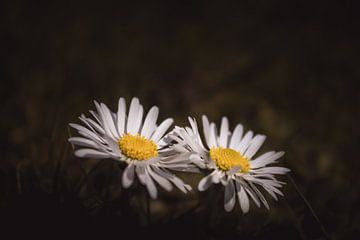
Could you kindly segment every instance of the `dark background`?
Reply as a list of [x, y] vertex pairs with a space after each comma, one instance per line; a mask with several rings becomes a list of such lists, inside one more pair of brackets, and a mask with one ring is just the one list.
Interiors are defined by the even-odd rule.
[[[77, 232], [82, 236], [98, 233], [102, 236], [113, 234], [113, 238], [122, 239], [127, 232], [142, 237], [212, 239], [234, 238], [240, 239], [355, 239], [359, 234], [359, 159], [355, 147], [359, 147], [359, 38], [356, 32], [359, 28], [359, 15], [351, 2], [307, 1], [239, 1], [235, 2], [185, 1], [172, 2], [132, 1], [108, 4], [92, 1], [14, 1], [1, 2], [1, 114], [0, 204], [1, 228], [40, 236], [51, 229], [50, 238], [64, 232], [71, 236]], [[142, 186], [135, 186], [128, 190], [120, 189], [121, 167], [112, 160], [76, 159], [68, 142], [68, 122], [78, 122], [77, 116], [94, 108], [92, 100], [96, 99], [105, 103], [115, 111], [119, 96], [125, 97], [128, 103], [133, 96], [138, 96], [146, 109], [158, 104], [161, 118], [172, 116], [178, 124], [185, 124], [188, 115], [200, 118], [203, 113], [219, 123], [222, 115], [228, 115], [232, 127], [239, 122], [258, 133], [266, 134], [268, 138], [261, 152], [274, 149], [287, 152], [281, 164], [292, 169], [292, 173], [283, 179], [288, 183], [284, 190], [285, 195], [277, 202], [271, 201], [271, 211], [251, 205], [251, 212], [243, 216], [238, 205], [232, 213], [224, 213], [221, 189], [213, 188], [207, 193], [198, 193], [195, 186], [201, 176], [190, 174], [180, 175], [196, 189], [186, 196], [176, 191], [169, 193], [161, 191], [158, 200], [150, 202], [151, 216], [146, 215], [146, 195]]]

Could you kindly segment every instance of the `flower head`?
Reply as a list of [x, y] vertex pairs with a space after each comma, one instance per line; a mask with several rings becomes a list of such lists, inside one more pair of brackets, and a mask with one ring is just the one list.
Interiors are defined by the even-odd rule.
[[186, 158], [180, 156], [174, 156], [168, 148], [166, 133], [173, 121], [171, 118], [166, 119], [159, 125], [156, 124], [159, 111], [158, 107], [154, 106], [150, 109], [143, 122], [143, 107], [137, 98], [133, 98], [130, 105], [128, 115], [126, 112], [126, 106], [124, 98], [119, 98], [118, 109], [116, 113], [112, 112], [105, 104], [94, 101], [97, 112], [89, 110], [94, 119], [88, 118], [82, 115], [78, 118], [84, 123], [84, 126], [77, 124], [71, 123], [70, 126], [76, 129], [82, 137], [72, 137], [68, 139], [73, 144], [85, 147], [75, 151], [75, 155], [79, 157], [111, 158], [127, 164], [122, 176], [122, 185], [126, 188], [131, 186], [136, 175], [141, 183], [146, 186], [150, 195], [153, 199], [157, 197], [157, 189], [154, 182], [156, 182], [167, 191], [171, 191], [174, 185], [185, 193], [192, 188], [168, 170], [194, 171]]
[[189, 159], [200, 168], [209, 170], [211, 172], [201, 180], [198, 185], [198, 189], [201, 191], [208, 189], [211, 184], [216, 184], [221, 183], [225, 188], [224, 207], [226, 211], [231, 211], [235, 205], [237, 196], [241, 208], [244, 213], [249, 212], [250, 203], [249, 199], [250, 197], [259, 208], [262, 203], [269, 210], [269, 204], [258, 187], [260, 186], [276, 200], [278, 199], [276, 194], [283, 195], [279, 189], [285, 183], [276, 179], [275, 175], [280, 174], [284, 174], [290, 170], [286, 168], [268, 165], [275, 163], [285, 153], [272, 151], [264, 153], [258, 157], [254, 158], [254, 156], [264, 142], [266, 137], [263, 135], [255, 135], [250, 131], [243, 135], [243, 127], [240, 123], [236, 126], [233, 132], [229, 132], [229, 125], [227, 117], [222, 118], [219, 136], [217, 132], [215, 123], [209, 123], [208, 117], [202, 116], [205, 145], [200, 136], [196, 120], [189, 117], [190, 127], [176, 127], [170, 137], [177, 143], [171, 148], [180, 153], [184, 153], [188, 152], [190, 155]]

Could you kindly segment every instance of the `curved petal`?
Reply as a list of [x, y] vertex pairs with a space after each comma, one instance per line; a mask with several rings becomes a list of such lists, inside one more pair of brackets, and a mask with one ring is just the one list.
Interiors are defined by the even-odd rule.
[[212, 175], [212, 179], [211, 179], [213, 183], [217, 184], [221, 181], [220, 180], [224, 175], [222, 172], [214, 170], [216, 171], [213, 172], [216, 172]]
[[155, 131], [153, 135], [151, 136], [151, 140], [152, 140], [156, 143], [160, 140], [169, 128], [173, 122], [173, 119], [171, 118], [167, 118], [169, 119], [164, 120]]
[[107, 130], [108, 128], [109, 134], [107, 134], [113, 137], [113, 138], [118, 139], [119, 137], [119, 135], [116, 129], [115, 125], [114, 120], [108, 107], [103, 103], [101, 103], [102, 112], [103, 116], [103, 121], [106, 122]]
[[149, 111], [146, 116], [141, 132], [141, 135], [145, 137], [146, 138], [150, 138], [151, 135], [154, 131], [156, 127], [156, 123], [158, 116], [159, 112], [159, 108], [155, 106], [153, 106]]
[[170, 173], [156, 167], [154, 167], [153, 170], [157, 173], [170, 181], [178, 188], [183, 192], [186, 193], [192, 189], [190, 185], [186, 184], [180, 179], [174, 175]]
[[105, 133], [102, 127], [97, 123], [91, 119], [90, 118], [86, 118], [85, 115], [82, 114], [79, 118], [82, 122], [86, 124], [93, 132], [100, 132], [98, 133], [103, 134]]
[[266, 137], [265, 135], [256, 135], [251, 142], [250, 145], [246, 151], [245, 150], [244, 156], [245, 156], [249, 159], [251, 159], [259, 149], [265, 141]]
[[218, 146], [217, 141], [216, 131], [216, 127], [214, 123], [212, 123], [210, 124], [209, 137], [209, 148], [216, 147]]
[[126, 118], [126, 106], [125, 99], [123, 98], [119, 98], [118, 106], [117, 117], [117, 127], [119, 135], [121, 135], [125, 132]]
[[198, 185], [198, 190], [200, 191], [204, 191], [208, 189], [211, 185], [213, 183], [212, 180], [213, 173], [214, 175], [216, 171], [213, 171], [212, 173], [206, 176], [201, 179]]
[[229, 148], [233, 149], [237, 149], [236, 148], [239, 144], [240, 143], [243, 132], [243, 126], [240, 124], [238, 124], [235, 128], [233, 134], [232, 134], [229, 146]]
[[225, 186], [224, 203], [224, 207], [227, 212], [229, 212], [234, 208], [236, 200], [235, 196], [235, 192], [234, 185], [233, 181], [230, 181], [227, 186]]
[[279, 167], [273, 166], [275, 167], [265, 167], [254, 170], [252, 170], [252, 172], [256, 173], [260, 173], [277, 174], [284, 174], [290, 171], [290, 169], [283, 167]]
[[99, 149], [99, 145], [95, 143], [95, 142], [89, 139], [81, 137], [72, 137], [68, 139], [69, 142], [76, 145], [81, 146], [89, 147], [97, 149]]
[[252, 189], [246, 182], [247, 181], [241, 181], [240, 183], [242, 186], [250, 196], [253, 200], [258, 208], [259, 207], [261, 206], [260, 201], [258, 197], [254, 191]]
[[75, 155], [78, 157], [85, 158], [85, 157], [94, 158], [109, 158], [110, 156], [109, 154], [92, 149], [84, 148], [85, 149], [80, 149], [75, 151]]
[[104, 141], [100, 136], [86, 128], [78, 124], [70, 123], [69, 125], [73, 128], [77, 129], [79, 134], [80, 134], [85, 137], [90, 138], [90, 139], [96, 141], [94, 142], [99, 142], [104, 143]]
[[157, 189], [154, 183], [154, 182], [150, 176], [147, 170], [148, 169], [145, 169], [145, 173], [146, 179], [145, 184], [148, 190], [149, 194], [152, 199], [156, 199], [157, 197]]
[[235, 182], [237, 190], [237, 194], [240, 205], [243, 212], [243, 213], [247, 213], [249, 210], [250, 205], [248, 196], [247, 196], [246, 192], [242, 186], [239, 182]]
[[254, 184], [250, 181], [248, 181], [248, 182], [251, 187], [255, 192], [256, 194], [264, 205], [269, 211], [270, 207], [267, 201], [263, 195]]
[[139, 99], [135, 97], [132, 100], [130, 105], [128, 118], [127, 123], [127, 133], [133, 134], [133, 135], [137, 133], [135, 130], [136, 126], [135, 125], [138, 113], [139, 113], [139, 106], [140, 108]]
[[240, 142], [237, 148], [236, 149], [243, 155], [249, 145], [251, 140], [253, 136], [253, 132], [251, 131], [252, 130], [248, 131]]
[[137, 113], [133, 128], [135, 128], [132, 130], [136, 133], [139, 133], [140, 132], [141, 124], [142, 126], [143, 111], [143, 107], [140, 103], [138, 109], [138, 113]]
[[127, 188], [131, 186], [134, 180], [135, 175], [134, 172], [134, 166], [133, 164], [129, 164], [125, 169], [122, 176], [122, 186], [125, 188]]
[[118, 143], [110, 137], [109, 136], [105, 136], [106, 142], [107, 140], [108, 145], [111, 149], [115, 155], [119, 156], [121, 155], [121, 151], [120, 151]]
[[154, 172], [151, 168], [151, 166], [148, 166], [147, 169], [150, 176], [163, 188], [167, 191], [171, 191], [173, 188], [172, 184], [165, 178], [161, 176]]
[[251, 161], [250, 162], [251, 167], [254, 168], [259, 168], [271, 163], [275, 161], [284, 155], [284, 152], [278, 152], [270, 151], [272, 152], [267, 152], [256, 158], [255, 160]]
[[111, 129], [110, 130], [111, 123], [112, 125], [114, 124], [111, 116], [109, 112], [109, 117], [105, 112], [107, 108], [105, 104], [101, 103], [100, 104], [96, 101], [94, 99], [94, 103], [98, 112], [99, 116], [100, 119], [106, 135], [107, 135], [113, 138], [116, 138]]
[[190, 161], [198, 167], [202, 169], [206, 168], [205, 162], [204, 159], [199, 156], [200, 155], [195, 154], [191, 154], [189, 158]]
[[220, 136], [219, 141], [219, 145], [220, 147], [227, 148], [229, 133], [229, 122], [227, 118], [225, 117], [223, 117], [221, 123]]
[[184, 130], [185, 129], [180, 129], [179, 133], [182, 138], [183, 138], [186, 143], [192, 150], [198, 153], [202, 152], [201, 146], [200, 146], [196, 140], [189, 135], [188, 131]]
[[142, 166], [136, 166], [135, 169], [135, 171], [139, 180], [142, 184], [145, 184], [146, 183], [146, 179], [145, 168]]
[[203, 127], [203, 131], [206, 143], [209, 148], [210, 148], [210, 142], [209, 138], [210, 130], [210, 126], [207, 116], [203, 115], [202, 117]]

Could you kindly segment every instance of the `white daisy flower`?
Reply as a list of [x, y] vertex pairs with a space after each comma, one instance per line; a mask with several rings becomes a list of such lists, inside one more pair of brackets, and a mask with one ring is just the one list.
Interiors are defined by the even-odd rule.
[[269, 210], [269, 205], [262, 193], [258, 188], [259, 185], [277, 201], [277, 194], [284, 196], [279, 189], [285, 183], [277, 180], [274, 175], [283, 174], [291, 170], [283, 167], [273, 166], [267, 166], [274, 163], [285, 154], [282, 152], [277, 152], [273, 151], [267, 152], [254, 159], [254, 156], [263, 143], [266, 137], [263, 135], [254, 135], [252, 131], [248, 131], [243, 137], [243, 126], [239, 123], [231, 134], [229, 130], [229, 125], [227, 117], [223, 117], [221, 123], [220, 134], [218, 137], [215, 123], [209, 123], [208, 118], [203, 115], [203, 131], [206, 144], [203, 144], [197, 126], [196, 120], [189, 117], [190, 127], [181, 128], [176, 126], [170, 137], [176, 142], [171, 148], [180, 153], [191, 153], [190, 160], [200, 168], [207, 169], [211, 171], [209, 175], [205, 176], [198, 184], [198, 190], [201, 191], [207, 190], [212, 183], [216, 184], [221, 183], [225, 188], [224, 209], [229, 212], [234, 208], [237, 196], [241, 209], [246, 214], [249, 210], [250, 204], [249, 197], [253, 200], [258, 207], [262, 204]]
[[117, 113], [112, 113], [105, 104], [94, 101], [97, 112], [89, 110], [94, 119], [88, 118], [82, 115], [78, 118], [84, 123], [84, 127], [78, 124], [71, 123], [70, 126], [76, 129], [82, 137], [73, 137], [69, 138], [69, 142], [79, 146], [86, 147], [75, 151], [75, 155], [79, 157], [111, 158], [127, 164], [122, 176], [122, 185], [126, 188], [130, 187], [134, 181], [136, 175], [141, 183], [146, 186], [150, 195], [154, 200], [157, 196], [157, 189], [154, 182], [156, 182], [163, 188], [168, 191], [172, 190], [174, 185], [185, 193], [191, 190], [190, 186], [186, 184], [168, 170], [182, 170], [191, 169], [188, 158], [172, 156], [168, 148], [165, 134], [173, 122], [173, 119], [169, 118], [165, 120], [158, 126], [156, 123], [159, 111], [158, 107], [153, 106], [147, 114], [143, 122], [143, 107], [139, 102], [138, 98], [133, 98], [131, 102], [128, 115], [126, 113], [126, 104], [124, 98], [120, 98], [118, 104], [118, 109]]

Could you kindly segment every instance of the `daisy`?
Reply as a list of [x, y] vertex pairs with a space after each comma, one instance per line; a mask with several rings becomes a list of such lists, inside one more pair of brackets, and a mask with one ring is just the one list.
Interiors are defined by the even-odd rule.
[[130, 105], [128, 114], [126, 114], [126, 104], [124, 98], [120, 98], [118, 104], [118, 109], [117, 113], [112, 113], [105, 104], [94, 101], [97, 112], [89, 110], [94, 119], [88, 118], [82, 115], [78, 118], [83, 122], [83, 126], [78, 124], [70, 123], [71, 127], [75, 128], [82, 137], [72, 137], [68, 139], [70, 143], [84, 147], [75, 151], [75, 156], [83, 158], [89, 157], [98, 158], [112, 158], [127, 165], [122, 175], [122, 186], [126, 188], [130, 187], [134, 181], [135, 175], [137, 176], [141, 184], [145, 185], [152, 199], [157, 198], [157, 189], [154, 181], [167, 191], [171, 191], [174, 185], [185, 193], [191, 190], [190, 186], [186, 184], [168, 170], [181, 170], [192, 169], [189, 165], [189, 160], [182, 157], [173, 156], [169, 150], [165, 134], [173, 122], [171, 118], [166, 119], [159, 125], [156, 124], [159, 111], [158, 107], [154, 106], [150, 109], [143, 122], [143, 107], [139, 102], [138, 98], [133, 98]]
[[283, 195], [279, 189], [285, 183], [276, 179], [274, 175], [287, 173], [289, 169], [282, 167], [268, 165], [276, 163], [278, 159], [284, 155], [284, 152], [277, 152], [273, 151], [267, 152], [255, 158], [254, 156], [264, 142], [266, 137], [263, 135], [254, 135], [252, 131], [248, 131], [243, 137], [243, 126], [239, 123], [231, 134], [229, 130], [229, 125], [227, 117], [223, 117], [221, 123], [220, 134], [218, 137], [215, 123], [209, 123], [208, 117], [202, 116], [205, 145], [200, 136], [196, 120], [189, 117], [190, 127], [176, 127], [170, 137], [176, 142], [171, 148], [180, 153], [190, 153], [190, 160], [200, 168], [209, 170], [210, 174], [201, 179], [198, 185], [198, 190], [201, 191], [208, 189], [211, 184], [216, 184], [220, 183], [225, 187], [224, 206], [225, 210], [229, 212], [234, 208], [237, 196], [241, 208], [244, 214], [249, 211], [250, 203], [250, 197], [259, 208], [261, 203], [269, 210], [269, 205], [263, 194], [258, 187], [260, 186], [276, 200], [278, 195]]

